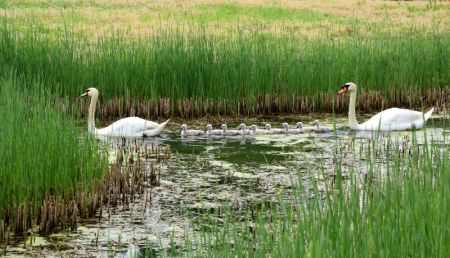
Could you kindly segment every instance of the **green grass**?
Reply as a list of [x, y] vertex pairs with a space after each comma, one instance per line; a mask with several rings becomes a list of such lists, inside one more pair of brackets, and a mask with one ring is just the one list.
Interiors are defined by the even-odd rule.
[[[281, 192], [278, 203], [273, 204], [251, 205], [242, 213], [227, 209], [222, 209], [221, 213], [205, 214], [192, 223], [198, 229], [194, 234], [186, 232], [184, 245], [180, 248], [170, 248], [158, 251], [160, 256], [170, 256], [183, 254], [188, 257], [389, 257], [446, 257], [450, 251], [450, 187], [450, 146], [433, 143], [431, 138], [423, 144], [418, 144], [415, 140], [415, 136], [424, 132], [413, 133], [412, 146], [404, 151], [400, 150], [397, 140], [389, 139], [385, 145], [375, 141], [368, 142], [371, 151], [356, 148], [345, 154], [337, 150], [332, 165], [326, 165], [318, 158], [320, 169], [305, 168], [310, 176], [311, 190], [301, 185], [294, 186], [295, 192], [294, 198]], [[367, 175], [360, 174], [359, 168], [346, 160], [352, 155], [367, 160]], [[304, 182], [303, 173], [299, 168], [299, 182]], [[324, 181], [316, 182], [318, 174], [323, 175]], [[343, 179], [343, 173], [351, 175], [349, 179]], [[319, 191], [319, 184], [323, 186], [324, 192]]]
[[[301, 10], [289, 9], [276, 6], [247, 6], [229, 3], [223, 4], [197, 4], [189, 7], [183, 6], [178, 6], [169, 10], [161, 6], [154, 6], [148, 10], [149, 15], [144, 15], [140, 17], [140, 21], [148, 21], [156, 19], [184, 21], [205, 23], [214, 22], [234, 22], [238, 19], [251, 20], [258, 20], [266, 22], [287, 21], [314, 22], [327, 21], [331, 21], [342, 24], [351, 19], [348, 18], [337, 17], [329, 14], [317, 12], [310, 10]], [[76, 2], [70, 3], [66, 1], [24, 1], [4, 2], [0, 1], [0, 8], [7, 9], [17, 8], [34, 10], [55, 8], [62, 9], [71, 9], [74, 13], [83, 8], [94, 8], [101, 10], [134, 9], [142, 8], [143, 5], [135, 3], [115, 3], [101, 4], [94, 1], [88, 2]]]
[[333, 21], [334, 23], [341, 24], [349, 20], [350, 19], [339, 18], [331, 15], [310, 10], [301, 10], [289, 9], [273, 6], [269, 7], [261, 6], [243, 6], [229, 3], [227, 4], [200, 4], [195, 7], [195, 13], [189, 15], [192, 21], [197, 22], [209, 23], [212, 22], [236, 22], [236, 20], [257, 20], [265, 22], [287, 22], [294, 21], [311, 23], [325, 21]]
[[121, 4], [114, 4], [102, 5], [93, 1], [75, 1], [77, 2], [70, 1], [58, 0], [44, 1], [24, 0], [6, 1], [2, 0], [0, 3], [0, 7], [4, 9], [20, 8], [35, 9], [47, 9], [52, 8], [69, 9], [76, 9], [85, 7], [100, 8], [109, 8], [113, 9], [118, 8], [130, 8], [131, 6], [125, 3]]
[[84, 88], [95, 87], [99, 89], [104, 101], [126, 97], [155, 100], [159, 98], [170, 98], [172, 115], [179, 107], [175, 101], [188, 98], [227, 100], [232, 102], [232, 109], [237, 109], [240, 101], [256, 109], [260, 97], [269, 94], [273, 96], [286, 96], [280, 100], [288, 102], [294, 96], [310, 97], [318, 112], [322, 105], [329, 106], [334, 99], [336, 91], [344, 82], [353, 81], [360, 85], [363, 91], [378, 90], [389, 100], [389, 93], [399, 92], [403, 89], [412, 89], [419, 99], [425, 95], [427, 90], [438, 88], [447, 88], [450, 83], [450, 49], [450, 32], [437, 33], [414, 30], [397, 33], [376, 33], [370, 38], [357, 34], [338, 39], [320, 37], [313, 40], [287, 36], [276, 37], [255, 31], [247, 33], [237, 30], [227, 36], [215, 36], [201, 29], [185, 34], [168, 29], [156, 31], [156, 35], [135, 40], [126, 39], [120, 32], [93, 42], [88, 38], [70, 34], [70, 29], [60, 36], [40, 32], [40, 25], [17, 32], [17, 27], [4, 20], [0, 28], [0, 74], [12, 68], [20, 75], [31, 80], [40, 79], [48, 90], [57, 92], [65, 96], [77, 96]]
[[47, 197], [52, 197], [68, 202], [75, 198], [80, 191], [86, 193], [93, 184], [100, 182], [107, 169], [106, 160], [99, 150], [95, 140], [80, 132], [72, 118], [68, 116], [68, 112], [60, 104], [60, 100], [51, 95], [44, 85], [36, 82], [31, 83], [20, 77], [10, 74], [0, 78], [0, 136], [0, 158], [1, 162], [0, 171], [0, 220], [11, 226], [12, 232], [19, 215], [18, 208], [22, 203], [25, 208], [24, 214], [25, 226], [31, 216], [35, 222], [40, 215], [40, 209]]

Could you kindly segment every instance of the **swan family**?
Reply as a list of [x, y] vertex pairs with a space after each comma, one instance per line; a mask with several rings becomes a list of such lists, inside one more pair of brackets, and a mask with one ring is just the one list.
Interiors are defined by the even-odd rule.
[[[355, 108], [356, 104], [357, 84], [350, 82], [343, 85], [338, 92], [339, 94], [350, 93], [349, 109], [348, 114], [348, 123], [351, 130], [362, 131], [397, 131], [414, 129], [421, 129], [432, 115], [434, 108], [425, 113], [406, 109], [392, 108], [383, 111], [377, 114], [362, 124], [357, 123]], [[159, 135], [170, 120], [159, 123], [137, 117], [129, 117], [121, 119], [104, 128], [95, 128], [95, 113], [99, 92], [96, 88], [89, 88], [80, 96], [88, 96], [91, 98], [88, 112], [88, 132], [101, 136], [122, 137], [149, 137]], [[215, 135], [220, 136], [257, 135], [286, 134], [298, 134], [310, 132], [321, 133], [327, 133], [333, 130], [330, 128], [321, 126], [319, 121], [315, 120], [312, 127], [304, 127], [302, 122], [298, 122], [295, 128], [290, 129], [288, 123], [283, 123], [281, 128], [272, 128], [270, 124], [266, 124], [263, 128], [259, 128], [255, 125], [251, 125], [248, 130], [246, 124], [240, 124], [239, 129], [228, 129], [227, 124], [222, 124], [220, 129], [213, 129], [211, 124], [206, 125], [206, 131], [200, 130], [189, 130], [186, 124], [181, 125], [181, 136], [197, 136], [202, 135], [211, 136]]]
[[208, 124], [205, 131], [196, 129], [188, 129], [188, 126], [186, 124], [182, 124], [180, 130], [180, 134], [182, 137], [191, 136], [240, 136], [250, 135], [252, 136], [263, 135], [286, 134], [301, 134], [310, 132], [321, 133], [325, 133], [332, 132], [331, 128], [321, 126], [318, 120], [314, 120], [313, 127], [303, 127], [303, 122], [298, 122], [295, 129], [289, 129], [289, 124], [284, 122], [280, 128], [272, 128], [271, 124], [265, 124], [264, 127], [260, 128], [253, 124], [247, 129], [246, 124], [242, 123], [239, 125], [238, 129], [228, 129], [228, 127], [225, 123], [220, 126], [221, 129], [213, 129], [212, 125]]

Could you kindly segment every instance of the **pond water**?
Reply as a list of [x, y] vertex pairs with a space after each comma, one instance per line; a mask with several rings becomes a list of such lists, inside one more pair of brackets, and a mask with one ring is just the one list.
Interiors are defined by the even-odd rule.
[[[264, 203], [276, 203], [281, 194], [287, 201], [293, 194], [293, 184], [302, 184], [308, 192], [311, 187], [311, 180], [315, 180], [321, 192], [321, 183], [326, 177], [335, 173], [336, 159], [344, 155], [342, 159], [344, 169], [343, 177], [348, 178], [351, 169], [362, 181], [370, 162], [377, 164], [377, 173], [383, 177], [383, 157], [371, 162], [371, 145], [375, 140], [383, 146], [389, 137], [407, 151], [413, 138], [421, 145], [425, 141], [443, 145], [450, 145], [449, 124], [448, 119], [433, 119], [427, 123], [428, 128], [421, 130], [413, 137], [411, 132], [395, 132], [376, 135], [370, 132], [354, 132], [347, 130], [345, 117], [321, 120], [322, 124], [329, 127], [336, 126], [337, 132], [321, 134], [310, 133], [298, 135], [279, 135], [248, 137], [200, 137], [180, 138], [178, 129], [182, 121], [172, 121], [165, 134], [155, 138], [125, 142], [121, 139], [104, 144], [113, 160], [121, 146], [132, 149], [138, 145], [146, 148], [158, 146], [162, 149], [170, 149], [171, 155], [170, 159], [151, 165], [160, 168], [158, 184], [146, 184], [145, 193], [141, 195], [131, 204], [104, 211], [101, 217], [83, 221], [75, 232], [64, 232], [45, 237], [36, 237], [33, 246], [16, 243], [8, 247], [7, 254], [11, 255], [62, 256], [66, 255], [95, 256], [131, 257], [141, 255], [145, 248], [154, 248], [153, 253], [160, 247], [166, 248], [174, 244], [182, 250], [185, 234], [197, 230], [197, 226], [194, 221], [196, 216], [228, 206], [236, 210], [242, 210], [249, 206]], [[279, 127], [281, 121], [295, 122], [295, 118], [283, 117], [274, 117], [255, 120], [246, 120], [247, 124], [257, 123], [262, 126], [267, 120], [277, 123], [275, 127]], [[202, 120], [191, 120], [188, 124], [191, 128], [203, 129], [206, 123]], [[230, 121], [229, 127], [236, 127], [241, 121]], [[143, 161], [143, 169], [150, 169], [150, 165]], [[214, 121], [216, 128], [222, 121]], [[314, 195], [311, 188], [310, 195]]]

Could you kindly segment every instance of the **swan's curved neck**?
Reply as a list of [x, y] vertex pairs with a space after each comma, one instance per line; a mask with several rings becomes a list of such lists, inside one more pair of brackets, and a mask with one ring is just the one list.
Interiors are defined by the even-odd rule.
[[89, 109], [88, 118], [88, 130], [90, 133], [94, 133], [96, 132], [95, 123], [95, 113], [98, 96], [94, 95], [91, 98]]
[[350, 93], [350, 96], [349, 111], [348, 115], [349, 123], [349, 127], [354, 130], [357, 130], [359, 127], [359, 125], [356, 119], [355, 109], [356, 103], [356, 97], [357, 93], [356, 90], [355, 90]]

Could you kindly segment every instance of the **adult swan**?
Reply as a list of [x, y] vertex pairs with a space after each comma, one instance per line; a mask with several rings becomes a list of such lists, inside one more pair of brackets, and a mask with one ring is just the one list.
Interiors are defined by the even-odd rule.
[[341, 94], [345, 92], [350, 92], [350, 100], [348, 117], [349, 121], [349, 127], [353, 130], [362, 130], [369, 131], [374, 130], [388, 131], [390, 130], [395, 131], [406, 130], [414, 128], [419, 129], [423, 127], [425, 123], [431, 116], [434, 109], [434, 107], [426, 113], [404, 109], [392, 108], [385, 110], [377, 114], [362, 124], [358, 124], [355, 114], [355, 109], [357, 89], [356, 84], [349, 82], [342, 86], [338, 93]]
[[169, 121], [168, 120], [160, 124], [137, 117], [129, 117], [121, 119], [108, 126], [104, 128], [99, 129], [95, 128], [95, 111], [99, 93], [96, 88], [89, 88], [80, 96], [90, 96], [91, 98], [89, 109], [88, 120], [88, 131], [95, 134], [100, 136], [123, 137], [148, 137], [155, 136], [161, 133], [163, 129]]

